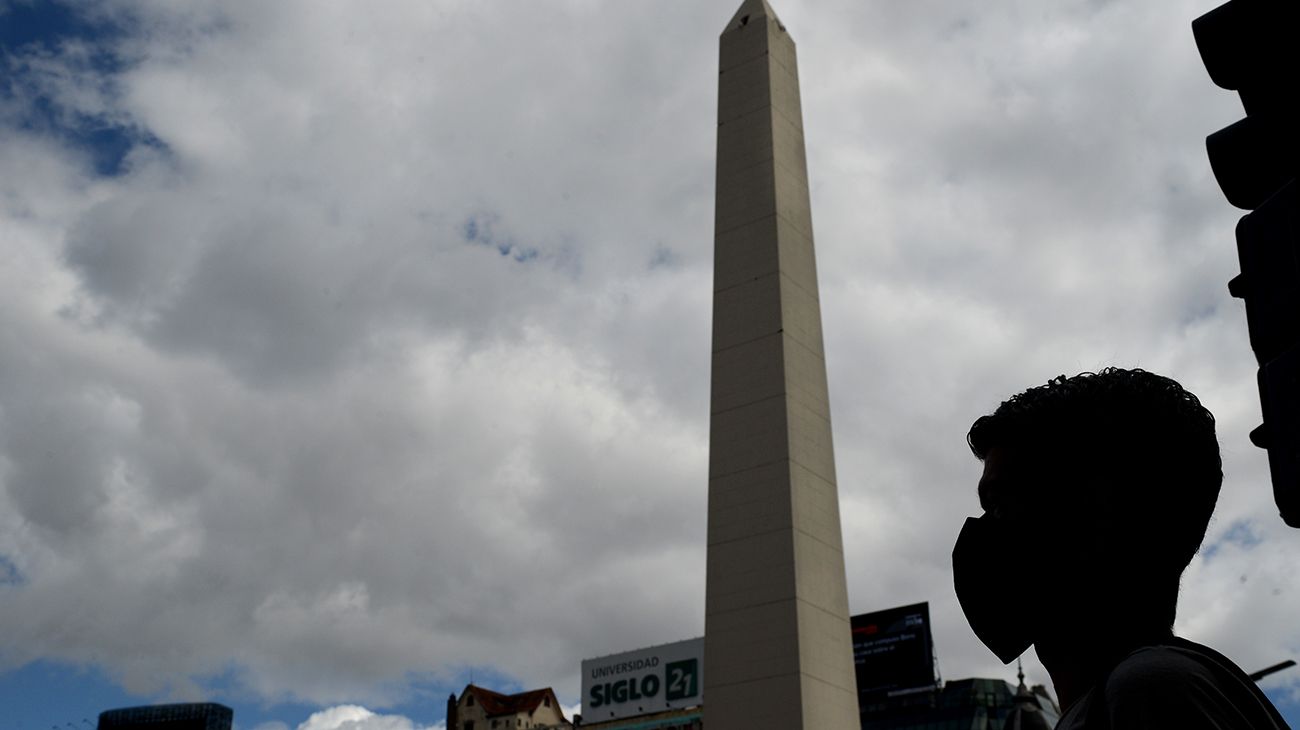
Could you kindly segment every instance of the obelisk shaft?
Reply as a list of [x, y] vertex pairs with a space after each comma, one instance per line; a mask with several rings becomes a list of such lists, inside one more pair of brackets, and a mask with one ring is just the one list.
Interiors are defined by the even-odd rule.
[[853, 730], [859, 727], [812, 228], [794, 43], [764, 0], [746, 0], [720, 37], [720, 57], [705, 647], [705, 711], [708, 730]]

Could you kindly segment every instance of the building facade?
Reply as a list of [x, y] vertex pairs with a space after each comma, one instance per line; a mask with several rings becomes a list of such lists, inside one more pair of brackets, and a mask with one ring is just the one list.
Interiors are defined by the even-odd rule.
[[1059, 710], [1042, 686], [1026, 687], [1022, 681], [1015, 689], [1005, 680], [984, 678], [971, 678], [952, 681], [936, 687], [884, 696], [863, 704], [861, 710], [861, 730], [1050, 730], [1059, 718]]
[[631, 717], [601, 722], [590, 722], [583, 721], [576, 724], [581, 730], [703, 730], [703, 710], [702, 706], [669, 710]]
[[460, 696], [452, 695], [448, 698], [446, 724], [448, 730], [511, 730], [518, 729], [541, 730], [566, 730], [573, 727], [565, 717], [554, 692], [550, 687], [509, 695], [468, 684]]
[[100, 713], [96, 730], [231, 730], [233, 722], [233, 709], [216, 703], [185, 703], [143, 706], [114, 709]]

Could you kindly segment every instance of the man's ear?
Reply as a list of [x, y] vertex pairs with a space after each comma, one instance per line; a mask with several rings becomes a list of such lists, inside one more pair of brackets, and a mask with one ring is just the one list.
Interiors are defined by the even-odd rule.
[[1059, 535], [1062, 545], [1062, 568], [1078, 574], [1088, 574], [1098, 569], [1111, 570], [1132, 555], [1130, 514], [1112, 476], [1094, 474], [1078, 477], [1074, 483], [1067, 486], [1071, 498], [1063, 500], [1060, 515]]

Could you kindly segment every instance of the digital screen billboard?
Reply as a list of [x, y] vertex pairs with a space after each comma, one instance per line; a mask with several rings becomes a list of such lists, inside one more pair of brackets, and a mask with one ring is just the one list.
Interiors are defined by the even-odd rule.
[[873, 694], [931, 686], [936, 682], [935, 675], [928, 603], [920, 603], [911, 605], [851, 616], [852, 639], [857, 687], [860, 694]]
[[590, 723], [641, 715], [673, 708], [686, 708], [702, 704], [703, 637], [602, 657], [583, 660], [581, 664], [583, 721]]

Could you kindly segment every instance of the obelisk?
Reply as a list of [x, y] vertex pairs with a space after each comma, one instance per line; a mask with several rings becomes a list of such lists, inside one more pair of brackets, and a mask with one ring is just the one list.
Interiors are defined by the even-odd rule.
[[720, 37], [705, 644], [704, 709], [707, 730], [855, 730], [859, 727], [808, 184], [794, 43], [766, 0], [745, 0]]

